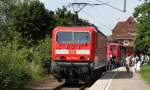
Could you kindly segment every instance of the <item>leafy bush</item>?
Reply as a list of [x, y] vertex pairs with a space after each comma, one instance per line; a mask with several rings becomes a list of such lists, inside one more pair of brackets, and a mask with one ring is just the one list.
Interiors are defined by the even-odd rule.
[[[45, 60], [48, 54], [44, 49], [43, 49], [43, 42], [38, 46], [33, 47], [29, 48], [23, 47], [23, 45], [20, 45], [21, 38], [19, 33], [15, 33], [13, 39], [13, 41], [6, 44], [0, 42], [0, 90], [14, 90], [19, 89], [19, 90], [23, 89], [25, 85], [30, 82], [35, 84], [36, 82], [41, 80], [43, 77], [43, 65], [42, 63], [46, 61], [41, 62], [43, 61], [40, 60]], [[42, 49], [44, 50], [42, 51], [41, 51]], [[45, 43], [44, 45], [46, 45]], [[44, 54], [41, 54], [42, 53]]]
[[3, 46], [1, 43], [0, 48], [0, 89], [9, 90], [15, 90], [19, 88], [23, 88], [26, 83], [32, 78], [30, 69], [29, 64], [26, 60], [28, 51], [28, 49], [22, 48], [24, 49], [17, 50], [15, 45], [8, 44], [10, 45], [6, 46]]
[[41, 60], [40, 60], [44, 69], [46, 72], [50, 72], [51, 60], [51, 41], [50, 36], [47, 35], [47, 37], [41, 41], [37, 47], [37, 51], [41, 54], [39, 55]]

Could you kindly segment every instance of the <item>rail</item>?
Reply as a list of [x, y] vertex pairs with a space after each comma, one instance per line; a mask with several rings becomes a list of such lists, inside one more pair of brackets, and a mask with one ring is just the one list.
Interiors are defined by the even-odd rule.
[[61, 90], [61, 87], [62, 89], [65, 83], [64, 81], [62, 82], [58, 85], [51, 89], [52, 90]]

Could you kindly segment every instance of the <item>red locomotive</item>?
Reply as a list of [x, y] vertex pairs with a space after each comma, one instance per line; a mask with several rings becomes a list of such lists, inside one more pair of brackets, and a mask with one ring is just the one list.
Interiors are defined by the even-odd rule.
[[53, 30], [52, 37], [52, 70], [55, 77], [56, 78], [59, 80], [65, 79], [65, 81], [69, 82], [73, 80], [80, 81], [78, 80], [85, 81], [87, 81], [85, 82], [92, 80], [93, 77], [95, 77], [96, 73], [100, 73], [100, 74], [105, 71], [105, 66], [106, 66], [105, 62], [107, 61], [107, 39], [105, 35], [94, 27], [90, 26], [86, 27], [57, 27]]

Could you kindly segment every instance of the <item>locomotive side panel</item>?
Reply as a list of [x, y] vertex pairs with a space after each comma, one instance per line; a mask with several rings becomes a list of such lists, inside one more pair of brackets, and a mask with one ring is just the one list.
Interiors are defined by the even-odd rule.
[[55, 28], [52, 32], [52, 61], [56, 60], [55, 59], [54, 56], [55, 58], [55, 53], [56, 43], [55, 45], [56, 40], [55, 35], [56, 37], [55, 33], [57, 30], [57, 28]]
[[106, 57], [107, 53], [107, 39], [105, 35], [99, 31], [97, 31], [96, 34], [95, 38], [96, 36], [95, 47], [95, 59], [94, 64], [95, 62], [95, 67], [96, 69], [99, 68], [106, 66], [105, 65], [104, 61], [108, 60], [107, 59], [107, 55]]

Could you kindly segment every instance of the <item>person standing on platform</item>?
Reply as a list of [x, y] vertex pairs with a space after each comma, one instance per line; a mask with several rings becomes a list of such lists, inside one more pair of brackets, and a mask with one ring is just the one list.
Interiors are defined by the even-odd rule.
[[141, 53], [140, 57], [141, 61], [140, 59], [141, 63], [140, 67], [141, 66], [143, 65], [145, 60], [144, 59], [144, 55], [145, 54]]
[[132, 59], [133, 63], [133, 72], [137, 72], [137, 64], [139, 60], [139, 58], [136, 54]]
[[136, 57], [135, 59], [136, 56], [134, 54], [131, 60], [132, 62], [132, 70], [134, 74], [136, 71]]
[[125, 64], [127, 64], [125, 66], [128, 73], [130, 72], [130, 64], [129, 66], [130, 62], [130, 56], [128, 54], [125, 60]]
[[144, 57], [141, 53], [140, 57], [137, 62], [137, 66], [136, 70], [139, 71], [140, 71], [140, 69], [143, 59], [144, 61]]

